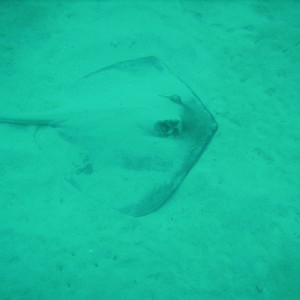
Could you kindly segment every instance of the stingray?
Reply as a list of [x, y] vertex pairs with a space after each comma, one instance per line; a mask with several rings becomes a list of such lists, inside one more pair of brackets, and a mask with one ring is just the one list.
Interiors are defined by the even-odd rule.
[[61, 176], [82, 193], [95, 199], [105, 207], [115, 208], [128, 215], [139, 217], [152, 213], [164, 205], [172, 196], [201, 156], [217, 129], [217, 123], [211, 114], [204, 106], [193, 90], [169, 69], [167, 65], [155, 57], [145, 57], [137, 59], [119, 62], [93, 72], [81, 78], [56, 95], [52, 95], [62, 107], [55, 111], [32, 113], [0, 115], [0, 124], [8, 126], [35, 126], [35, 142], [54, 164]]

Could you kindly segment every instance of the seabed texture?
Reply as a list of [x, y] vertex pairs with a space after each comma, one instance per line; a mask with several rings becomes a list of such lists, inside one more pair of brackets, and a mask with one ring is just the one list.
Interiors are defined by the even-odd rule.
[[4, 1], [0, 3], [0, 296], [0, 300], [113, 299], [196, 299], [300, 299], [300, 77], [300, 1], [199, 1], [185, 0], [163, 1]]

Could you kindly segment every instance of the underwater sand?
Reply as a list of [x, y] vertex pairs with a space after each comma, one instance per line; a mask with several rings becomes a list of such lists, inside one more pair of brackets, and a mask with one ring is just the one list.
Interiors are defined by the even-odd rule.
[[0, 203], [1, 207], [0, 230], [0, 299], [247, 299], [298, 299], [300, 295], [300, 158], [299, 154], [300, 110], [300, 2], [294, 1], [127, 1], [0, 1], [0, 114], [15, 112], [50, 111], [60, 107], [60, 99], [53, 96], [87, 74], [114, 63], [146, 56], [155, 56], [163, 61], [197, 93], [219, 124], [219, 129], [206, 151], [170, 200], [161, 208], [148, 216], [136, 218], [103, 208], [100, 201], [85, 196], [56, 174], [55, 166], [39, 149], [34, 141], [35, 127], [9, 128], [0, 126]]

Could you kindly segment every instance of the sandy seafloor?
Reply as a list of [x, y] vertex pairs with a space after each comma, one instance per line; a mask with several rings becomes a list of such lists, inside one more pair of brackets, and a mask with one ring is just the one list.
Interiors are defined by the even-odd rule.
[[31, 129], [12, 130], [10, 137], [1, 141], [0, 182], [0, 299], [255, 299], [300, 299], [300, 165], [299, 161], [300, 65], [300, 1], [54, 1], [0, 1], [0, 113], [50, 110], [59, 106], [52, 94], [85, 74], [115, 62], [151, 55], [161, 58], [194, 89], [215, 117], [219, 125], [219, 130], [207, 150], [171, 200], [157, 212], [142, 218], [132, 218], [114, 211], [102, 211], [100, 203], [82, 195], [66, 182], [56, 176], [43, 154], [34, 146]]

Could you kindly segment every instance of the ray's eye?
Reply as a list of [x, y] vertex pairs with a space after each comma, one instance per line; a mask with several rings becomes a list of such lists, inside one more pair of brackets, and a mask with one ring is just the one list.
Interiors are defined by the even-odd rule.
[[164, 137], [173, 136], [177, 136], [179, 135], [181, 131], [180, 126], [180, 121], [178, 120], [162, 120], [164, 121], [159, 121], [154, 125], [155, 130], [159, 136]]
[[175, 94], [172, 95], [168, 97], [168, 98], [175, 103], [180, 105], [184, 103], [183, 102], [180, 96]]

